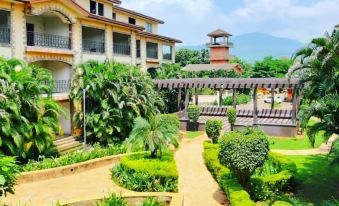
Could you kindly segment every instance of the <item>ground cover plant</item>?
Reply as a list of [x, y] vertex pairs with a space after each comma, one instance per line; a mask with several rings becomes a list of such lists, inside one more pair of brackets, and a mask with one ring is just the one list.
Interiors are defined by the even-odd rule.
[[[13, 59], [7, 60], [0, 58], [0, 94], [2, 95], [0, 101], [0, 123], [1, 127], [0, 132], [0, 149], [3, 154], [10, 156], [17, 156], [19, 162], [25, 162], [29, 159], [37, 159], [41, 155], [47, 156], [57, 154], [53, 143], [56, 133], [62, 133], [61, 129], [58, 123], [59, 118], [62, 113], [61, 106], [50, 97], [53, 89], [53, 78], [51, 72], [45, 69], [39, 68], [35, 66], [29, 66], [18, 60]], [[43, 98], [42, 94], [48, 95]]]
[[114, 182], [120, 185], [125, 188], [135, 191], [144, 192], [178, 192], [178, 174], [176, 166], [173, 155], [173, 153], [167, 152], [160, 157], [153, 158], [148, 154], [139, 154], [127, 157], [122, 158], [119, 165], [115, 166], [112, 170], [112, 178]]
[[20, 170], [18, 164], [17, 166], [16, 161], [14, 157], [2, 156], [4, 155], [0, 154], [0, 197], [2, 196], [6, 196], [6, 193], [14, 193], [14, 187], [13, 189], [16, 179], [17, 175], [18, 175]]
[[78, 163], [98, 158], [125, 153], [126, 149], [123, 145], [119, 144], [115, 145], [110, 145], [107, 147], [102, 147], [97, 144], [91, 149], [92, 150], [69, 153], [68, 153], [60, 157], [54, 158], [46, 158], [41, 161], [31, 161], [24, 165], [22, 170], [25, 172], [54, 168], [69, 165]]
[[146, 198], [142, 203], [137, 203], [133, 205], [129, 205], [125, 199], [124, 198], [113, 193], [109, 197], [105, 197], [102, 201], [98, 202], [96, 206], [163, 206], [165, 205], [161, 203], [156, 200], [155, 198], [151, 197]]
[[[140, 68], [121, 64], [109, 61], [104, 63], [91, 61], [83, 64], [74, 72], [73, 85], [70, 95], [71, 99], [77, 102], [80, 106], [83, 99], [83, 91], [86, 90], [86, 122], [87, 138], [91, 144], [97, 142], [104, 145], [111, 143], [123, 141], [129, 134], [132, 129], [134, 118], [141, 117], [148, 119], [161, 111], [163, 107], [163, 102], [157, 91], [155, 91], [153, 82], [147, 73], [143, 72]], [[83, 114], [82, 107], [77, 107], [74, 118], [77, 127], [82, 129], [83, 123]]]

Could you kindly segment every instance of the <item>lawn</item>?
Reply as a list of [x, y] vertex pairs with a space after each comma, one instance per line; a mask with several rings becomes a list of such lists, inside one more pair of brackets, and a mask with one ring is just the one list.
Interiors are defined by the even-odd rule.
[[[269, 138], [270, 146], [271, 149], [275, 149], [294, 150], [311, 149], [313, 148], [306, 134], [304, 134], [304, 138], [300, 139], [294, 138], [287, 138], [275, 137], [271, 137]], [[317, 148], [321, 145], [324, 141], [323, 133], [321, 131], [316, 137], [316, 139], [314, 147]]]
[[193, 139], [200, 136], [204, 134], [204, 132], [202, 131], [187, 131], [187, 133], [186, 137], [190, 139]]
[[323, 205], [325, 200], [339, 199], [339, 165], [331, 165], [326, 155], [315, 155], [313, 156], [286, 156], [290, 159], [297, 165], [298, 171], [296, 178], [298, 184], [297, 189], [296, 195], [303, 201], [312, 203], [315, 205]]

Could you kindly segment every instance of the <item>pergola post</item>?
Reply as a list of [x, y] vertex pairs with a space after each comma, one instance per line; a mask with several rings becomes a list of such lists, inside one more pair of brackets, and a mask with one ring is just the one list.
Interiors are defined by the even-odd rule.
[[275, 89], [273, 88], [271, 88], [271, 96], [272, 100], [271, 105], [271, 109], [274, 109], [275, 99]]
[[185, 117], [188, 118], [188, 112], [187, 114], [189, 102], [189, 94], [190, 92], [188, 88], [186, 88], [185, 91], [185, 107], [184, 111], [185, 113]]
[[253, 96], [253, 125], [256, 125], [258, 123], [257, 112], [257, 99], [258, 101], [257, 94], [257, 86], [254, 87]]
[[219, 107], [223, 106], [222, 105], [223, 91], [223, 90], [221, 87], [219, 90]]
[[198, 94], [199, 96], [198, 92], [199, 92], [198, 88], [195, 88], [195, 104], [198, 105]]
[[233, 100], [232, 105], [235, 110], [236, 109], [237, 101], [236, 89], [234, 88], [232, 91], [232, 102]]
[[178, 93], [177, 102], [178, 100], [177, 105], [178, 111], [182, 110], [181, 109], [181, 103], [182, 91], [180, 87], [178, 89]]
[[293, 88], [292, 97], [292, 124], [295, 124], [296, 123], [297, 107], [297, 101], [296, 94], [297, 96], [297, 91], [296, 87]]

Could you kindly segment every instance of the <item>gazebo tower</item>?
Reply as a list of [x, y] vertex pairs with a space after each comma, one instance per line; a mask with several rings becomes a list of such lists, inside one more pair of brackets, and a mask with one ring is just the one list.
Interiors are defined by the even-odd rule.
[[229, 37], [232, 36], [232, 35], [225, 31], [221, 29], [218, 29], [208, 34], [207, 36], [210, 37], [210, 41], [211, 42], [206, 45], [210, 48], [210, 64], [224, 64], [229, 63], [230, 57], [229, 53], [229, 49], [233, 47], [233, 43], [229, 42]]

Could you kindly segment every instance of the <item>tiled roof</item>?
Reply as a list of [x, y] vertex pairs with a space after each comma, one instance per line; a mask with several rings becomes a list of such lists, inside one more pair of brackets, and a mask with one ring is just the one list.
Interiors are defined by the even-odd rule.
[[236, 69], [239, 64], [230, 63], [227, 63], [223, 64], [190, 64], [186, 66], [183, 70], [184, 71], [192, 72], [207, 71], [228, 70], [232, 70]]
[[231, 36], [232, 36], [232, 35], [225, 31], [221, 29], [218, 29], [208, 34], [207, 36], [212, 37], [222, 37], [227, 36], [225, 37]]
[[150, 21], [152, 21], [156, 22], [160, 24], [164, 24], [164, 21], [148, 16], [134, 11], [124, 8], [118, 6], [114, 6], [116, 7], [113, 7], [113, 11], [114, 9], [116, 10], [124, 12], [130, 14], [146, 19]]
[[143, 36], [157, 38], [155, 39], [159, 39], [172, 42], [181, 43], [183, 42], [180, 40], [169, 37], [164, 36], [160, 35], [147, 32], [140, 31], [142, 32], [137, 33]]

